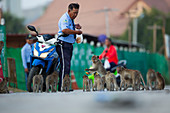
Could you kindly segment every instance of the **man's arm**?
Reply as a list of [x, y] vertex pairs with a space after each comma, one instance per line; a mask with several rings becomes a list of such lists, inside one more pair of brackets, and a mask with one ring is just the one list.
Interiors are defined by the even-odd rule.
[[[62, 33], [67, 34], [82, 34], [82, 31], [78, 30], [80, 31], [72, 30], [69, 28], [69, 22], [67, 21], [70, 21], [66, 18], [62, 18], [59, 22], [61, 24], [58, 24], [62, 26], [61, 27]], [[76, 25], [75, 28], [76, 26], [80, 27], [80, 25]]]
[[25, 50], [23, 49], [21, 50], [21, 54], [23, 65], [23, 66], [25, 70], [26, 73], [28, 70], [26, 58], [25, 54]]
[[106, 48], [99, 57], [100, 60], [105, 57], [106, 53]]
[[69, 29], [67, 28], [68, 29], [64, 29], [61, 31], [65, 34], [82, 34], [82, 31], [78, 31]]

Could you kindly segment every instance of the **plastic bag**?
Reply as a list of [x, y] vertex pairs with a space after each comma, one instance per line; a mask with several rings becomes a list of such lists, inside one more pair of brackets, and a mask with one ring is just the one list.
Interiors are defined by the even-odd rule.
[[106, 59], [104, 63], [104, 68], [106, 69], [110, 68], [110, 64], [108, 60]]
[[83, 35], [82, 34], [80, 35], [77, 34], [76, 37], [76, 41], [79, 45], [80, 44], [83, 42]]

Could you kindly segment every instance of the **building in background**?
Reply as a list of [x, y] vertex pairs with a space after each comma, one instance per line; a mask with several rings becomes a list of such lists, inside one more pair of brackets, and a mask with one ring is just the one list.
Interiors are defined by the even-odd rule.
[[[106, 34], [106, 25], [105, 23], [106, 13], [98, 13], [98, 12], [107, 8], [110, 9], [117, 9], [117, 11], [112, 11], [108, 12], [108, 17], [109, 29], [110, 35], [117, 36], [119, 36], [123, 34], [127, 28], [128, 25], [131, 18], [135, 16], [136, 17], [140, 16], [143, 12], [144, 9], [149, 10], [153, 7], [161, 11], [166, 12], [164, 13], [170, 12], [170, 0], [76, 0], [73, 2], [76, 2], [80, 4], [80, 12], [77, 19], [76, 18], [76, 22], [80, 23], [83, 27], [83, 33], [98, 36], [101, 34]], [[36, 26], [40, 31], [40, 33], [57, 33], [58, 29], [57, 24], [58, 26], [58, 21], [62, 14], [67, 11], [67, 6], [69, 5], [70, 1], [71, 0], [54, 0], [49, 6], [43, 15], [38, 19], [34, 22], [32, 24]], [[130, 14], [130, 19], [129, 16], [129, 12]]]

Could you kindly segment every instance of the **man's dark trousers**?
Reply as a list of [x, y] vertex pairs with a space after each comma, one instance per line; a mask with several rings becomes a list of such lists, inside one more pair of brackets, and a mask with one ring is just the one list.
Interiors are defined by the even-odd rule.
[[68, 43], [63, 41], [60, 41], [60, 44], [63, 46], [59, 46], [59, 44], [56, 48], [56, 50], [60, 58], [60, 65], [59, 80], [58, 91], [61, 91], [62, 81], [62, 80], [66, 74], [70, 74], [71, 61], [73, 49], [73, 45], [72, 43]]

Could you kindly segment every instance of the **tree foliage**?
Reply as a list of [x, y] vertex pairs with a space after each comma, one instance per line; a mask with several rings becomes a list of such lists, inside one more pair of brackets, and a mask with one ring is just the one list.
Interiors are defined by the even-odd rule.
[[[154, 26], [152, 25], [157, 24], [159, 26], [163, 27], [164, 25], [164, 19], [166, 24], [165, 31], [166, 29], [166, 34], [169, 34], [170, 36], [170, 14], [165, 14], [161, 12], [156, 9], [152, 9], [152, 11], [150, 12], [144, 11], [142, 15], [138, 18], [138, 28], [137, 41], [145, 46], [146, 50], [148, 50], [152, 51], [153, 49], [153, 30], [148, 29], [148, 26]], [[157, 53], [161, 47], [162, 47], [164, 43], [163, 40], [164, 42], [163, 36], [162, 29], [158, 29], [157, 32], [157, 42], [156, 47], [157, 45], [157, 51], [156, 49]], [[128, 40], [128, 30], [126, 30], [124, 34], [121, 36], [120, 37], [121, 40]], [[130, 34], [133, 34], [133, 25], [132, 21], [128, 24], [130, 24], [132, 33]]]
[[3, 17], [5, 20], [6, 32], [9, 33], [26, 33], [27, 32], [25, 27], [23, 23], [24, 21], [24, 19], [23, 18], [19, 18], [13, 15], [8, 12], [4, 12], [6, 13], [3, 13]]

